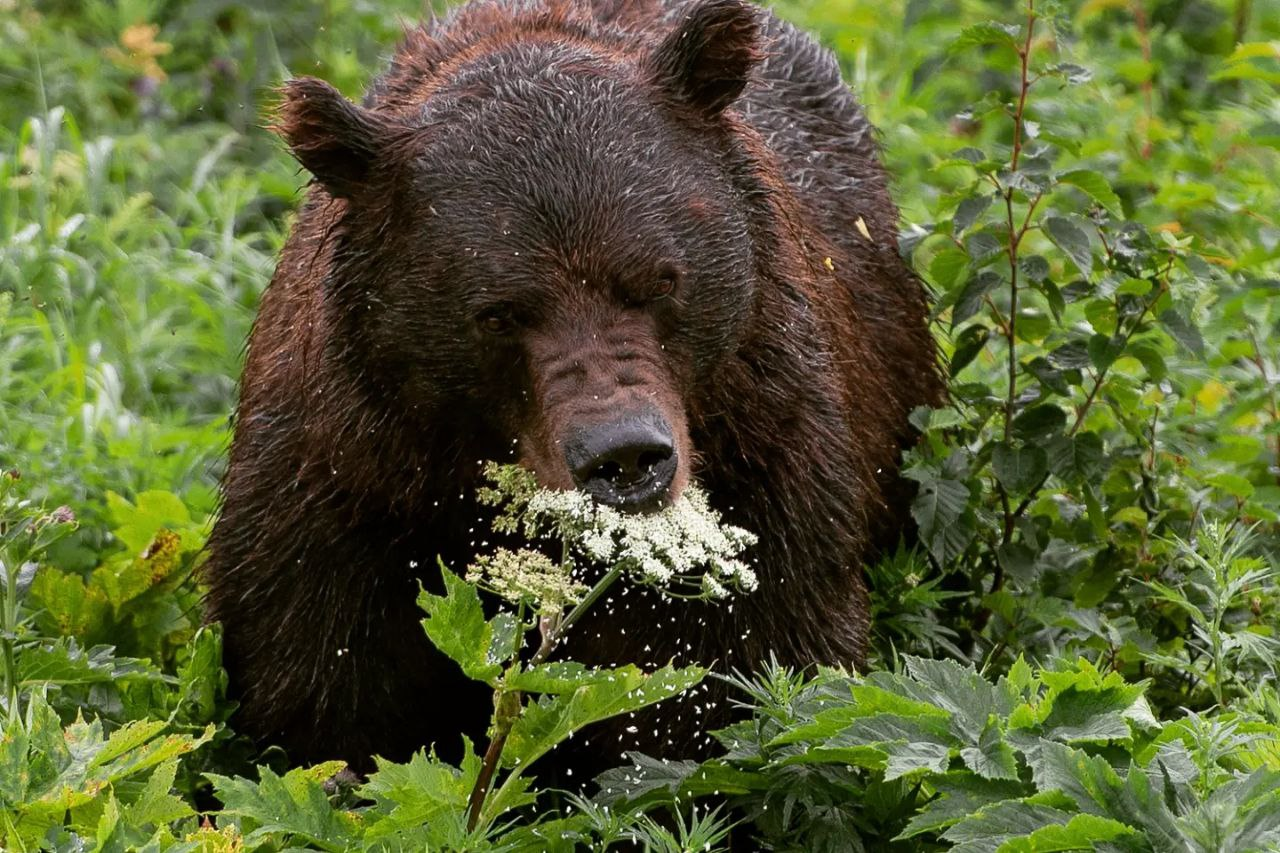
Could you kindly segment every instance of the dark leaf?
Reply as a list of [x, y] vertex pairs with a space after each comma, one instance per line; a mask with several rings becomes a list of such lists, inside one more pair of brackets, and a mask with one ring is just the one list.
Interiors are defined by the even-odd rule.
[[1063, 250], [1082, 274], [1087, 276], [1092, 272], [1093, 259], [1091, 245], [1087, 233], [1072, 222], [1064, 218], [1049, 216], [1043, 222], [1044, 229], [1051, 240]]

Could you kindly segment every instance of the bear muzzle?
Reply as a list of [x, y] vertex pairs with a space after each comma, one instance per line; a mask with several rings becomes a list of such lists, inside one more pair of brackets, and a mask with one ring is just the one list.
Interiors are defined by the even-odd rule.
[[565, 461], [576, 485], [601, 503], [626, 512], [647, 512], [656, 510], [669, 503], [671, 488], [680, 465], [672, 427], [658, 411], [649, 410], [628, 415], [613, 421], [580, 428], [564, 444]]

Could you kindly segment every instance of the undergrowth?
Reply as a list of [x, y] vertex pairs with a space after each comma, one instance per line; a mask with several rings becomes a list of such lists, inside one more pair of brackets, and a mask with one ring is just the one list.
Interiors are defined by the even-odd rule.
[[[583, 792], [546, 792], [521, 769], [588, 722], [675, 694], [709, 675], [697, 669], [591, 671], [536, 658], [592, 596], [594, 583], [532, 553], [490, 554], [422, 603], [435, 642], [498, 696], [489, 743], [471, 745], [457, 767], [426, 753], [354, 781], [333, 764], [304, 769], [235, 735], [216, 626], [202, 627], [195, 573], [209, 525], [243, 341], [305, 179], [261, 128], [273, 84], [292, 73], [319, 74], [355, 96], [419, 4], [354, 0], [257, 6], [172, 0], [0, 3], [0, 595], [3, 706], [0, 710], [0, 831], [5, 849], [599, 849], [630, 844], [661, 850], [737, 849], [1249, 851], [1280, 849], [1280, 585], [1276, 582], [1280, 486], [1280, 188], [1280, 17], [1269, 3], [1226, 0], [789, 2], [776, 8], [832, 45], [875, 121], [904, 215], [902, 249], [935, 291], [934, 325], [951, 369], [951, 404], [912, 415], [923, 438], [906, 458], [920, 538], [870, 567], [876, 651], [870, 673], [765, 671], [728, 675], [743, 721], [717, 734], [724, 755], [704, 763], [636, 756]], [[752, 594], [726, 551], [727, 574], [682, 571], [681, 595]], [[505, 616], [484, 616], [476, 589], [508, 600]], [[609, 583], [659, 582], [622, 566]]]

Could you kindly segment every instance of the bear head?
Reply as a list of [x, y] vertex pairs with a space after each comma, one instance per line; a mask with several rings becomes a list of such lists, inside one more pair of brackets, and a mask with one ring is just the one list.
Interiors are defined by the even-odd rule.
[[636, 47], [589, 39], [543, 38], [536, 29], [496, 36], [442, 59], [411, 95], [391, 104], [353, 104], [320, 80], [304, 78], [286, 84], [277, 129], [334, 205], [332, 262], [324, 286], [354, 373], [379, 385], [380, 393], [426, 431], [451, 430], [461, 456], [504, 459], [513, 454], [549, 488], [584, 488], [604, 504], [645, 512], [673, 500], [689, 481], [696, 455], [689, 424], [719, 368], [751, 332], [760, 277], [759, 216], [752, 212], [764, 194], [741, 122], [729, 107], [744, 89], [760, 56], [756, 12], [737, 0], [708, 0], [695, 6], [658, 43]]

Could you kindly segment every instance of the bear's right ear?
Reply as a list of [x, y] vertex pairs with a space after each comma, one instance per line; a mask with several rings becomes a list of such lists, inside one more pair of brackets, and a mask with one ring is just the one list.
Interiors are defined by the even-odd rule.
[[682, 20], [665, 38], [648, 60], [652, 78], [664, 92], [708, 117], [716, 116], [738, 97], [747, 85], [751, 70], [763, 56], [759, 46], [760, 32], [757, 9], [743, 0], [704, 0], [691, 7]]
[[384, 152], [397, 127], [378, 114], [352, 103], [327, 82], [311, 77], [301, 77], [289, 81], [282, 87], [282, 100], [272, 129], [284, 139], [296, 159], [334, 196], [350, 199], [364, 185], [377, 158]]

